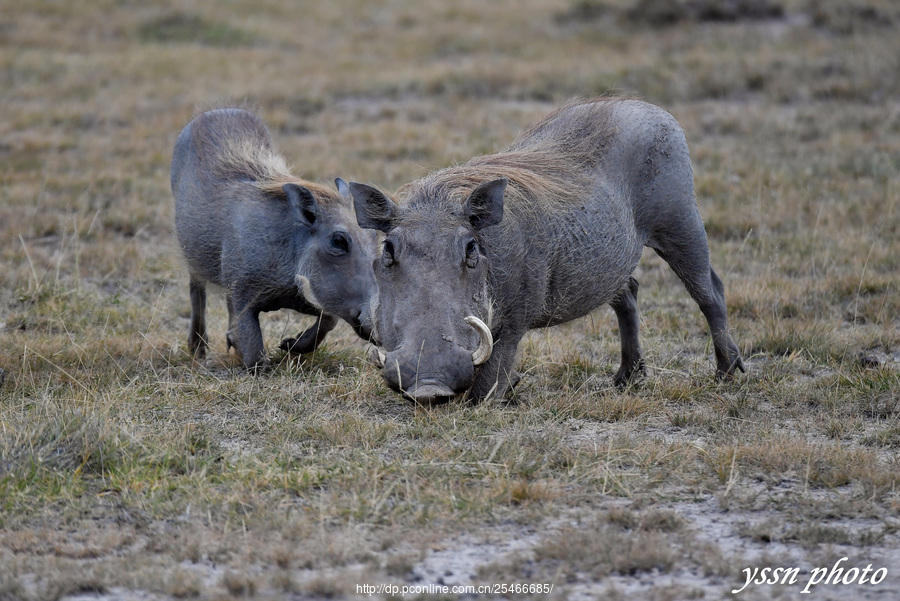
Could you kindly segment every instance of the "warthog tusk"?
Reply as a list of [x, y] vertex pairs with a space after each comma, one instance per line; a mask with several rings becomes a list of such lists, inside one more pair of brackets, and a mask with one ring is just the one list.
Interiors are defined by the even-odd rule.
[[384, 352], [379, 348], [371, 344], [367, 352], [367, 357], [368, 361], [374, 365], [379, 368], [383, 368], [385, 364], [386, 360], [386, 356]]
[[493, 346], [493, 339], [489, 327], [481, 320], [474, 316], [468, 316], [463, 319], [478, 332], [480, 336], [480, 340], [479, 345], [473, 353], [473, 363], [477, 366], [486, 362], [491, 357]]

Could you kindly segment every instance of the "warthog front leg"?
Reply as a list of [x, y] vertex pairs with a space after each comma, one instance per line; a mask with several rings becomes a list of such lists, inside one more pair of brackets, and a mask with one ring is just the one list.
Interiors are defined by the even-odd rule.
[[229, 306], [230, 312], [229, 320], [230, 327], [227, 333], [229, 344], [233, 345], [248, 369], [253, 369], [263, 366], [268, 363], [265, 351], [259, 319], [259, 310], [244, 299], [236, 295], [230, 298]]
[[337, 318], [330, 315], [321, 314], [314, 325], [308, 328], [293, 338], [286, 338], [281, 341], [279, 348], [292, 354], [304, 354], [312, 352], [316, 349], [325, 337], [337, 324]]
[[524, 331], [517, 335], [503, 328], [495, 338], [491, 356], [480, 368], [475, 378], [473, 385], [467, 393], [467, 398], [472, 402], [477, 403], [489, 397], [500, 398], [504, 396], [516, 386], [521, 378], [513, 369], [514, 360], [519, 342], [524, 335]]
[[225, 294], [228, 317], [228, 328], [226, 332], [226, 351], [229, 351], [233, 348], [237, 348], [232, 336], [232, 331], [234, 330], [235, 318], [234, 306], [231, 294], [227, 293]]
[[188, 344], [191, 354], [201, 360], [205, 356], [208, 345], [206, 323], [206, 283], [191, 276], [189, 285], [189, 289], [191, 304], [191, 317]]

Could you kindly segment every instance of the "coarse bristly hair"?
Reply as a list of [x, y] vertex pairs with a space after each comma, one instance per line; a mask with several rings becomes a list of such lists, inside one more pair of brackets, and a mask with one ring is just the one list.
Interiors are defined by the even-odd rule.
[[621, 99], [599, 98], [590, 100], [576, 100], [560, 107], [521, 134], [508, 148], [495, 154], [477, 156], [462, 164], [437, 171], [400, 188], [396, 195], [401, 199], [438, 198], [445, 197], [454, 204], [463, 202], [479, 184], [503, 177], [508, 179], [504, 204], [523, 210], [540, 209], [555, 205], [577, 202], [583, 197], [584, 189], [588, 182], [588, 172], [601, 158], [606, 144], [615, 131], [610, 125], [611, 110]]
[[282, 199], [286, 196], [282, 187], [290, 182], [309, 189], [320, 203], [327, 205], [341, 202], [341, 197], [334, 189], [294, 176], [284, 157], [274, 149], [268, 130], [258, 116], [244, 109], [225, 109], [204, 114], [205, 119], [201, 141], [203, 154], [208, 157], [210, 165], [214, 168], [216, 176], [225, 181], [238, 179], [251, 182], [268, 197]]

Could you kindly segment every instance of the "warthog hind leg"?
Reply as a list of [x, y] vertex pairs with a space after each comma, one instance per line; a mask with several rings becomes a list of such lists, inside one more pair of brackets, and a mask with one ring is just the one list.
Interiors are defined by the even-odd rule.
[[724, 293], [724, 285], [709, 263], [709, 254], [705, 233], [702, 229], [694, 234], [693, 244], [651, 246], [670, 266], [682, 281], [689, 293], [699, 306], [709, 325], [714, 346], [718, 377], [729, 377], [737, 370], [746, 371], [739, 350], [728, 331], [727, 310]]
[[712, 334], [717, 364], [717, 376], [722, 377], [731, 376], [737, 370], [746, 372], [738, 347], [731, 337], [728, 332], [727, 312], [724, 291], [724, 285], [711, 266], [709, 270], [711, 283], [715, 293], [713, 302], [706, 306], [699, 305], [709, 324]]
[[621, 347], [621, 363], [618, 371], [614, 378], [614, 384], [621, 389], [628, 384], [636, 373], [645, 374], [645, 366], [642, 356], [639, 341], [639, 312], [637, 300], [638, 282], [631, 276], [628, 284], [610, 305], [615, 312], [618, 323]]

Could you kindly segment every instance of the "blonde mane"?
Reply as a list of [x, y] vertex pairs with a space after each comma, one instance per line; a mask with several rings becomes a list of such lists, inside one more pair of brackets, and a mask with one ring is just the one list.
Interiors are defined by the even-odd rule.
[[532, 208], [539, 209], [561, 204], [566, 205], [581, 201], [589, 181], [589, 171], [597, 164], [609, 139], [615, 133], [609, 124], [612, 110], [618, 99], [577, 100], [561, 107], [527, 130], [506, 149], [495, 154], [477, 156], [462, 164], [436, 171], [421, 179], [401, 187], [396, 195], [401, 198], [411, 198], [419, 192], [432, 197], [440, 190], [446, 191], [452, 201], [462, 203], [477, 186], [488, 181], [504, 177], [509, 179], [504, 202], [525, 210]]
[[252, 184], [268, 197], [281, 199], [285, 197], [282, 187], [289, 182], [300, 185], [310, 190], [318, 200], [326, 205], [342, 202], [340, 195], [330, 188], [304, 179], [294, 175], [285, 158], [273, 148], [268, 133], [260, 122], [245, 119], [231, 124], [227, 131], [216, 132], [216, 140], [206, 140], [210, 153], [214, 153], [215, 160], [210, 161], [218, 177], [226, 181], [240, 179]]

